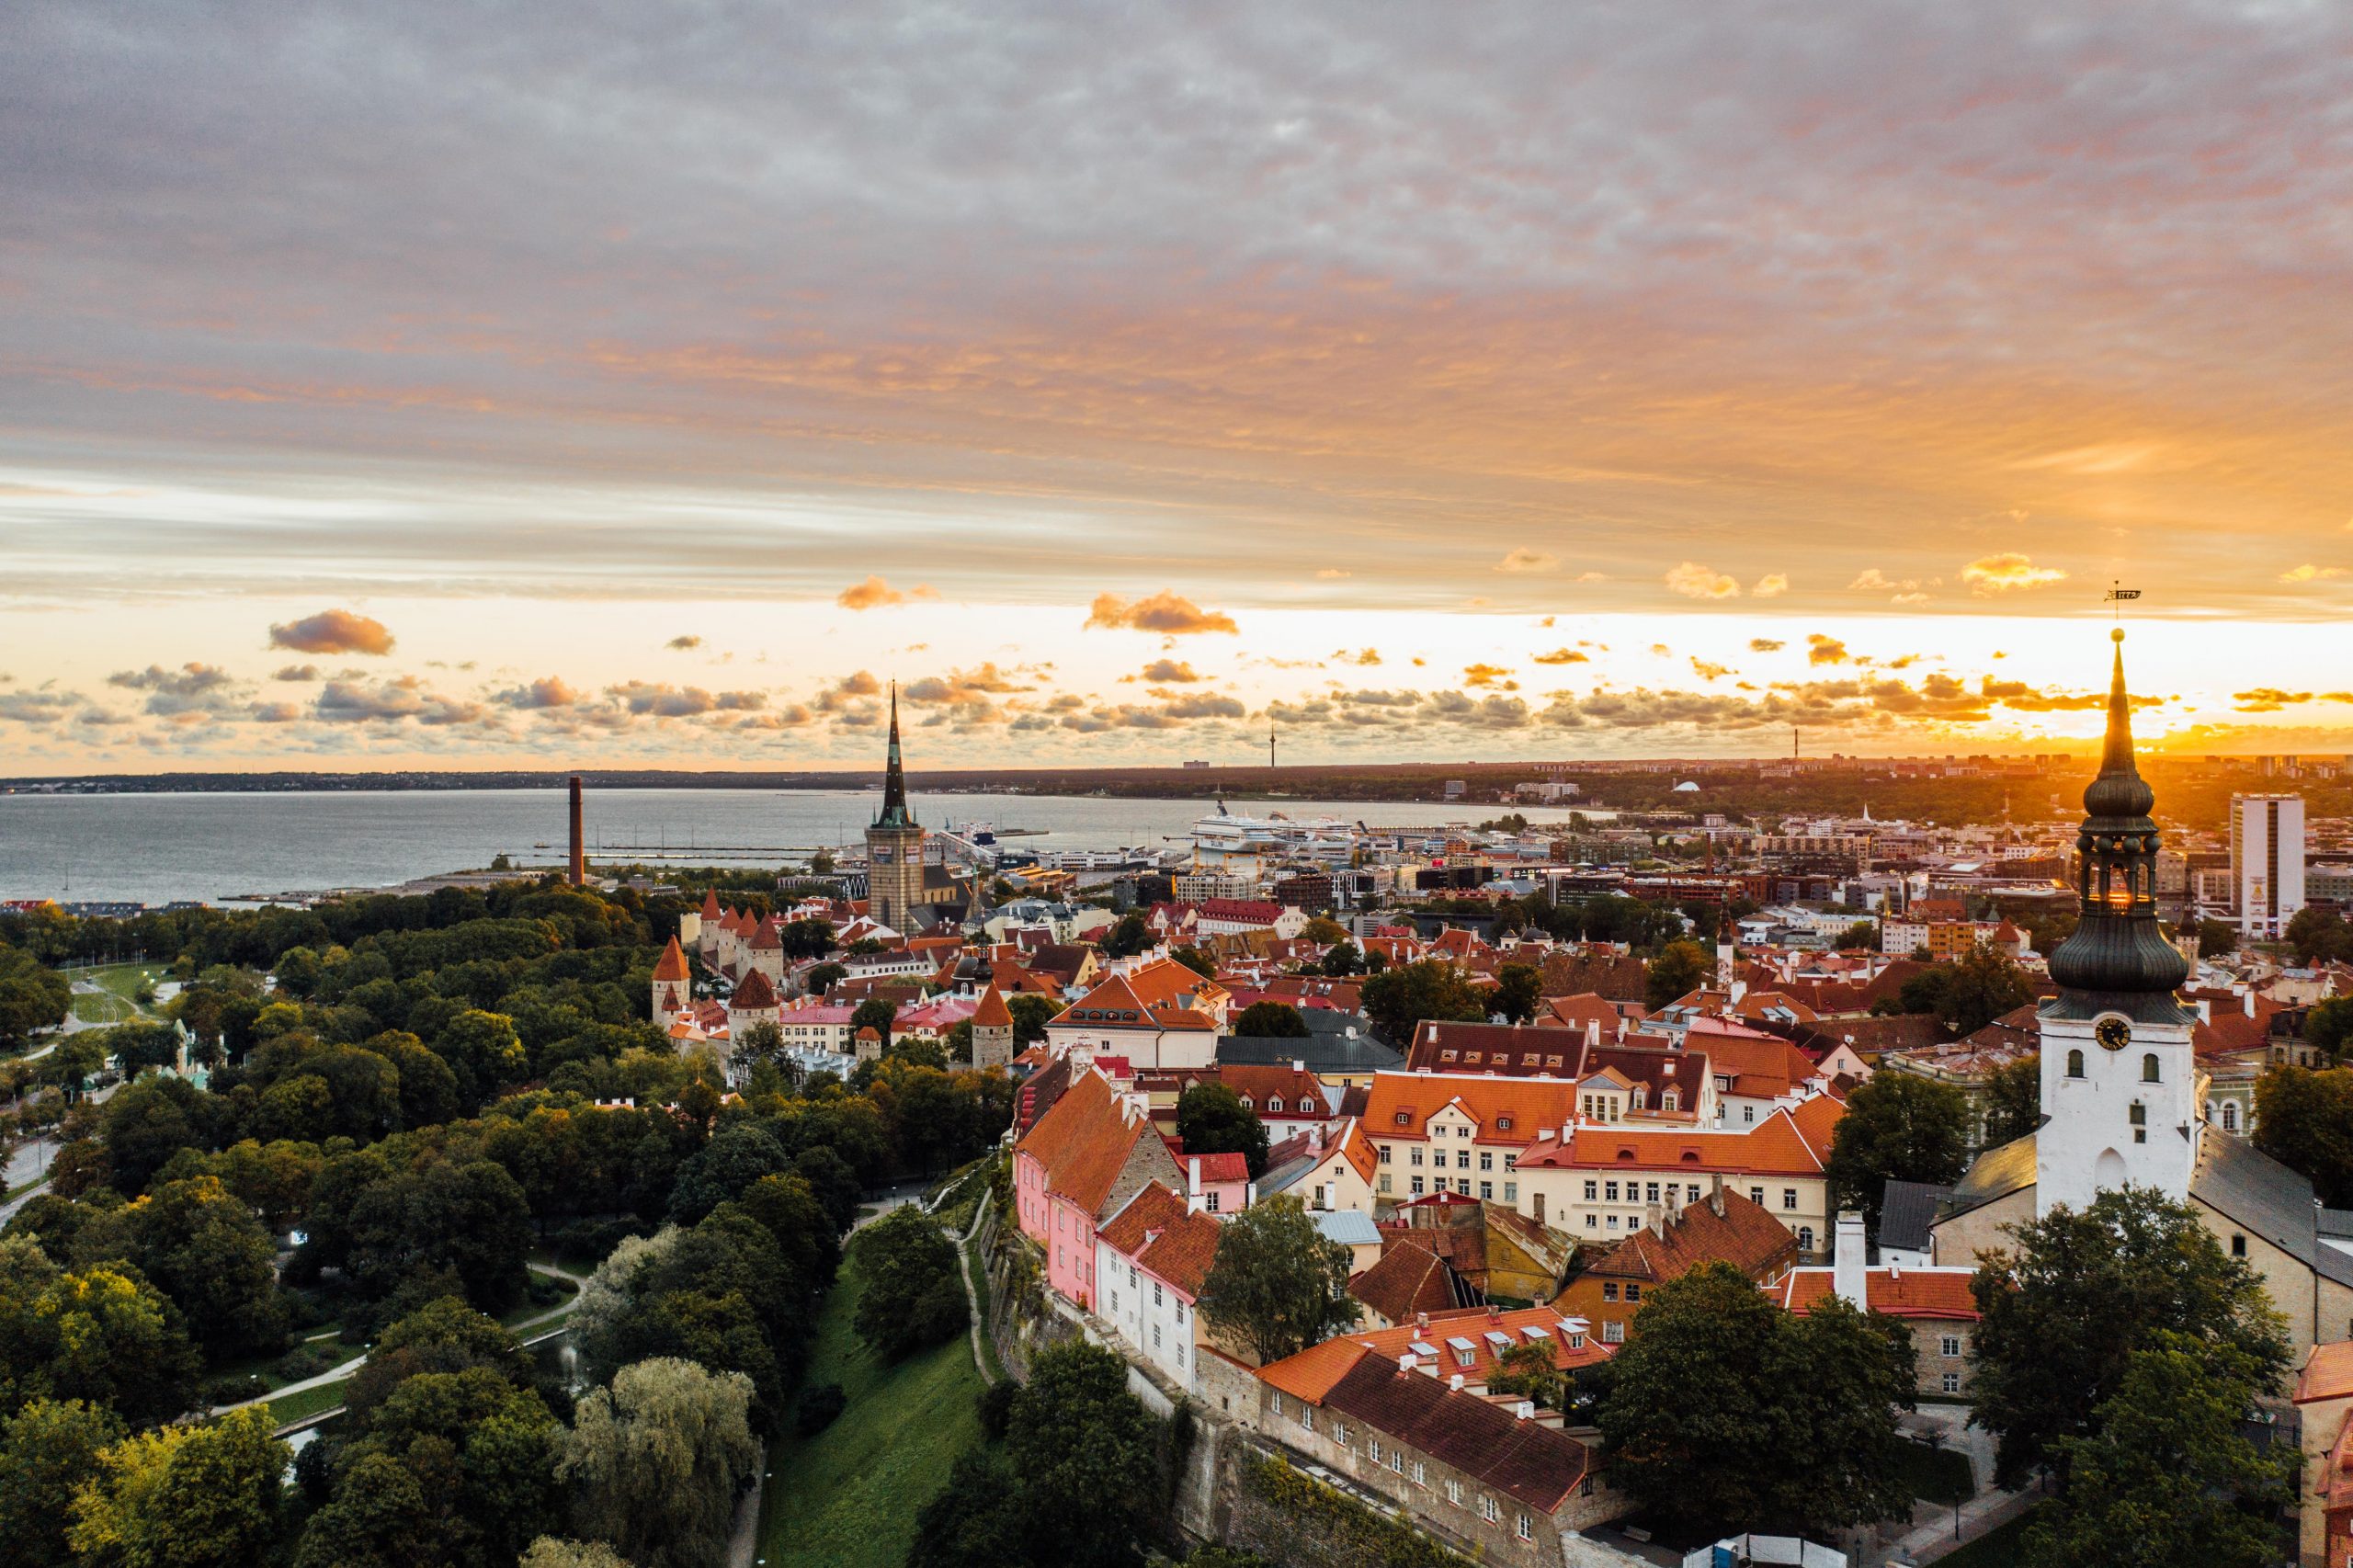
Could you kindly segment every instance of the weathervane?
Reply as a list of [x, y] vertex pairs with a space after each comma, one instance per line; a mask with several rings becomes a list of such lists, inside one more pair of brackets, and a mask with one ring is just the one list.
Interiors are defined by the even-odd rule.
[[2142, 590], [2136, 589], [2127, 590], [2120, 587], [2120, 579], [2112, 580], [2112, 585], [2106, 595], [2105, 601], [2117, 608], [2112, 610], [2112, 616], [2117, 624], [2120, 627], [2120, 606], [2122, 602], [2136, 600], [2142, 597]]

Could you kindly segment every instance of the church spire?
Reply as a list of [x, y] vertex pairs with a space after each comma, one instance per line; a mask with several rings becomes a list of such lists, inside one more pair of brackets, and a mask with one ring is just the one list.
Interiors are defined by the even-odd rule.
[[2138, 773], [2131, 730], [2131, 705], [2121, 658], [2121, 628], [2112, 633], [2115, 643], [2108, 720], [2099, 773], [2084, 793], [2086, 812], [2077, 840], [2080, 913], [2078, 927], [2050, 959], [2050, 973], [2064, 991], [2103, 996], [2172, 993], [2187, 980], [2188, 964], [2159, 930], [2154, 896], [2159, 833], [2152, 816], [2154, 792]]
[[907, 827], [915, 824], [907, 801], [904, 773], [895, 682], [891, 686], [889, 733], [883, 804], [874, 826], [885, 828]]

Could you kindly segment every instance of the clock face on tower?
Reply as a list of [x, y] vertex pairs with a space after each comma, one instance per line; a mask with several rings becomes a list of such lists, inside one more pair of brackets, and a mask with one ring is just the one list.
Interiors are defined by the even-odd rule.
[[2120, 1051], [2131, 1042], [2131, 1034], [2130, 1023], [2122, 1017], [2111, 1016], [2100, 1019], [2094, 1028], [2094, 1037], [2099, 1045], [2110, 1051]]

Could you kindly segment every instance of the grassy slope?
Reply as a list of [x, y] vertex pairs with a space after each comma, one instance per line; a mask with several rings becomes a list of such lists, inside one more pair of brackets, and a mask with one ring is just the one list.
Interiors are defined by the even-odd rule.
[[913, 1536], [915, 1514], [944, 1483], [953, 1460], [980, 1440], [975, 1402], [981, 1386], [965, 1334], [892, 1366], [881, 1365], [853, 1333], [852, 1319], [860, 1285], [854, 1264], [847, 1263], [822, 1315], [805, 1387], [838, 1381], [848, 1398], [845, 1414], [824, 1431], [805, 1441], [787, 1431], [771, 1451], [760, 1532], [760, 1555], [772, 1564], [790, 1562], [802, 1568], [900, 1568]]

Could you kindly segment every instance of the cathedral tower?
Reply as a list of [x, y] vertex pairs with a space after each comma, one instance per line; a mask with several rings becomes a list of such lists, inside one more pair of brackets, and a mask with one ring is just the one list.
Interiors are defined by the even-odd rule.
[[891, 713], [883, 802], [880, 814], [866, 834], [870, 869], [870, 914], [872, 918], [904, 935], [917, 934], [918, 911], [923, 904], [925, 830], [911, 817], [906, 796], [894, 682], [891, 692]]
[[2154, 1187], [2178, 1200], [2187, 1195], [2197, 1157], [2201, 1096], [2190, 1033], [2197, 1016], [2174, 995], [2188, 977], [2188, 963], [2160, 929], [2154, 901], [2159, 835], [2151, 815], [2154, 794], [2136, 771], [2119, 628], [2101, 771], [2085, 792], [2086, 815], [2077, 840], [2081, 915], [2077, 928], [2051, 957], [2048, 967], [2061, 992], [2040, 1008], [2042, 1125], [2036, 1140], [2038, 1213], [2062, 1204], [2080, 1209], [2100, 1191], [2132, 1184]]

